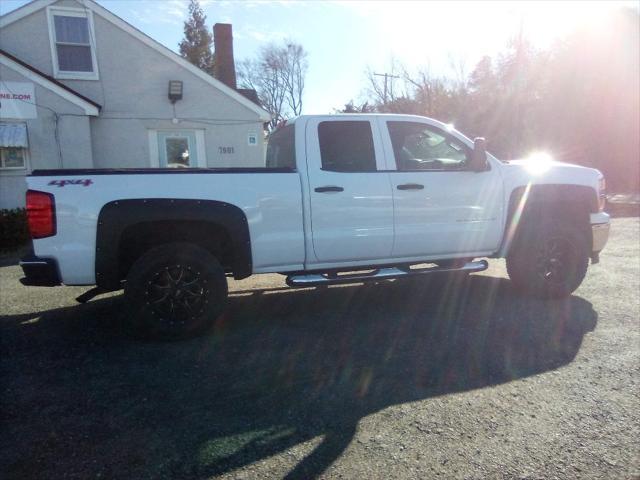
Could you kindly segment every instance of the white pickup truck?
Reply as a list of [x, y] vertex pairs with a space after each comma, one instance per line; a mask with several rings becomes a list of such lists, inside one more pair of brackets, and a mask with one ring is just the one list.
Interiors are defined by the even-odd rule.
[[197, 169], [75, 170], [35, 171], [28, 177], [27, 210], [35, 253], [22, 260], [25, 285], [96, 285], [81, 301], [101, 292], [124, 288], [132, 326], [138, 332], [161, 337], [181, 337], [201, 331], [224, 310], [227, 296], [227, 275], [239, 280], [254, 274], [279, 272], [286, 275], [290, 287], [368, 281], [453, 271], [472, 272], [487, 268], [486, 258], [504, 257], [515, 288], [541, 298], [569, 296], [582, 282], [590, 259], [595, 263], [609, 236], [609, 217], [604, 211], [604, 179], [598, 170], [555, 162], [543, 156], [519, 161], [500, 161], [485, 151], [483, 138], [472, 141], [450, 126], [428, 118], [403, 115], [334, 115], [326, 116], [302, 116], [288, 122], [270, 136], [265, 169]]

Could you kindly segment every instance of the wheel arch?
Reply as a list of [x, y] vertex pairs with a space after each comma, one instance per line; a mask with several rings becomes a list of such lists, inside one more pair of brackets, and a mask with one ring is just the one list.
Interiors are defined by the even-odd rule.
[[215, 254], [236, 279], [247, 278], [252, 272], [252, 257], [248, 224], [245, 214], [239, 207], [221, 201], [147, 198], [149, 199], [129, 199], [113, 201], [104, 205], [99, 214], [96, 235], [96, 257], [95, 261], [96, 283], [101, 288], [112, 290], [119, 289], [130, 267], [137, 258], [150, 248], [169, 242], [184, 241], [198, 244]]
[[589, 214], [598, 212], [598, 199], [597, 194], [592, 187], [578, 185], [548, 184], [546, 185], [525, 185], [514, 188], [510, 194], [503, 237], [498, 256], [503, 258], [508, 254], [509, 248], [518, 232], [520, 223], [535, 220], [536, 215], [555, 218], [570, 222], [583, 230], [590, 244], [591, 242]]

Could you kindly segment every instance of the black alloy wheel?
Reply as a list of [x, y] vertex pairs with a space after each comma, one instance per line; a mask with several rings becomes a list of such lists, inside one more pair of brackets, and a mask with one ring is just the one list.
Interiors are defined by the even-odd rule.
[[217, 259], [208, 251], [197, 245], [186, 243], [169, 243], [152, 248], [138, 259], [130, 269], [125, 285], [125, 296], [129, 309], [128, 323], [134, 335], [139, 337], [169, 339], [180, 339], [201, 333], [219, 317], [226, 307], [228, 288], [224, 270]]
[[536, 253], [536, 272], [541, 280], [548, 283], [552, 287], [562, 287], [575, 273], [574, 271], [577, 265], [576, 256], [577, 248], [565, 237], [552, 237], [542, 242]]
[[541, 298], [559, 298], [568, 296], [577, 289], [585, 277], [589, 262], [589, 241], [584, 231], [569, 222], [551, 219], [538, 222], [526, 221], [519, 229], [507, 255], [507, 271], [515, 287], [519, 291]]
[[201, 315], [206, 305], [208, 292], [207, 283], [200, 272], [189, 266], [177, 264], [172, 266], [167, 266], [156, 272], [148, 283], [146, 291], [147, 303], [150, 307], [154, 316], [161, 322], [167, 322], [171, 325], [178, 323], [183, 325]]

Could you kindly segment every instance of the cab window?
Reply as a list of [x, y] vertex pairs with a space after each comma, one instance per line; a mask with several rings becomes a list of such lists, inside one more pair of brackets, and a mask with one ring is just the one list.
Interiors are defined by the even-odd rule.
[[468, 147], [454, 137], [439, 129], [422, 123], [408, 122], [387, 122], [388, 128], [398, 171], [435, 170], [459, 170], [464, 169], [470, 157], [470, 151]]
[[322, 170], [340, 172], [376, 172], [376, 161], [371, 126], [369, 121], [325, 121], [318, 124], [318, 132], [322, 166]]
[[296, 169], [295, 148], [295, 129], [294, 125], [287, 125], [277, 130], [270, 135], [268, 140], [266, 158], [266, 168], [287, 168]]

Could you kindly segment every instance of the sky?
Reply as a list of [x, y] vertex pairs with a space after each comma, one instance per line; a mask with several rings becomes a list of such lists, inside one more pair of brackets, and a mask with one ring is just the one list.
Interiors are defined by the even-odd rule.
[[[496, 55], [522, 26], [524, 33], [536, 47], [543, 48], [567, 34], [578, 25], [596, 21], [609, 9], [623, 5], [638, 8], [638, 2], [614, 1], [599, 2], [459, 1], [398, 1], [244, 0], [200, 0], [210, 26], [217, 22], [232, 23], [234, 31], [234, 51], [236, 62], [253, 57], [267, 44], [290, 39], [303, 45], [308, 53], [309, 68], [306, 83], [303, 108], [305, 114], [330, 113], [351, 100], [360, 102], [366, 99], [366, 72], [368, 68], [379, 73], [390, 72], [392, 62], [404, 64], [411, 71], [427, 69], [435, 75], [453, 75], [452, 64], [461, 65], [467, 74], [483, 55]], [[183, 35], [183, 23], [187, 14], [188, 0], [97, 0], [100, 4], [175, 52]], [[28, 0], [0, 0], [0, 13], [4, 14], [25, 4]]]

